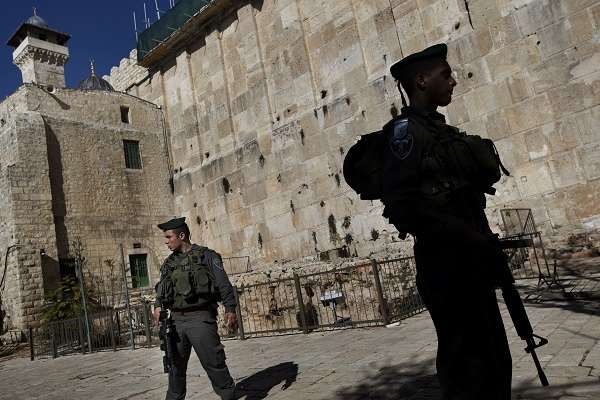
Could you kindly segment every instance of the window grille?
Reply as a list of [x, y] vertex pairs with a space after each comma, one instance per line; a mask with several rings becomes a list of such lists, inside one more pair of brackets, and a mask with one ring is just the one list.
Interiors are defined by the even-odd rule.
[[138, 141], [128, 140], [123, 140], [123, 144], [125, 160], [125, 164], [126, 168], [131, 169], [142, 169], [141, 158], [140, 156], [139, 143]]

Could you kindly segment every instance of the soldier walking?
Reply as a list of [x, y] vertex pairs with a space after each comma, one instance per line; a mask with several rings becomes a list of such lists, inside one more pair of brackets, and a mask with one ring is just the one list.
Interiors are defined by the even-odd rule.
[[236, 327], [236, 303], [232, 286], [223, 267], [220, 255], [211, 249], [190, 243], [190, 232], [184, 218], [176, 218], [157, 226], [164, 232], [165, 243], [172, 252], [163, 263], [160, 273], [160, 279], [156, 286], [156, 300], [153, 317], [158, 321], [161, 309], [168, 309], [175, 328], [175, 338], [172, 342], [173, 358], [168, 380], [168, 389], [165, 400], [184, 400], [186, 395], [186, 373], [192, 347], [211, 381], [214, 391], [224, 400], [234, 399], [235, 384], [227, 368], [224, 349], [217, 331], [217, 303], [221, 300], [225, 307], [224, 318], [229, 328]]

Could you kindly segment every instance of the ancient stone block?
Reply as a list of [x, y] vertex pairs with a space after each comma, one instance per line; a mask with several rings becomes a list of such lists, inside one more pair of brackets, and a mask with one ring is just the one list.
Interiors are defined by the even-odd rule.
[[552, 180], [550, 171], [546, 162], [544, 161], [535, 161], [515, 168], [513, 173], [515, 177], [518, 188], [523, 197], [527, 197], [547, 193], [554, 190], [554, 186]]
[[512, 170], [519, 166], [523, 165], [529, 161], [529, 157], [525, 143], [524, 134], [515, 134], [495, 142], [499, 154], [505, 166], [510, 170]]
[[506, 109], [505, 114], [512, 132], [520, 132], [546, 123], [551, 121], [553, 117], [552, 109], [550, 101], [547, 96], [541, 95], [526, 100]]
[[563, 15], [563, 11], [560, 2], [556, 2], [550, 0], [530, 1], [526, 6], [522, 7], [515, 12], [520, 30], [525, 35], [530, 35], [542, 29], [542, 28], [555, 22]]
[[551, 147], [548, 138], [545, 134], [545, 130], [541, 127], [524, 133], [525, 142], [529, 156], [529, 160], [537, 160], [535, 159], [545, 158], [551, 154]]
[[510, 128], [504, 112], [503, 110], [498, 110], [500, 111], [493, 112], [487, 115], [485, 125], [487, 134], [491, 139], [495, 141], [506, 137], [511, 134]]
[[552, 175], [553, 181], [557, 189], [560, 189], [572, 185], [585, 182], [584, 172], [579, 164], [577, 157], [571, 152], [563, 152], [565, 153], [555, 154], [549, 161], [549, 165]]
[[600, 143], [596, 143], [588, 145], [584, 148], [579, 150], [579, 157], [581, 161], [581, 167], [585, 170], [585, 174], [588, 180], [592, 180], [600, 177]]
[[490, 22], [489, 26], [493, 43], [495, 49], [500, 49], [516, 41], [522, 37], [517, 22], [515, 15], [509, 15]]
[[469, 117], [473, 119], [495, 110], [509, 106], [512, 102], [509, 90], [506, 82], [502, 82], [495, 85], [488, 85], [482, 86], [469, 92], [464, 95], [465, 99], [465, 103], [468, 111]]

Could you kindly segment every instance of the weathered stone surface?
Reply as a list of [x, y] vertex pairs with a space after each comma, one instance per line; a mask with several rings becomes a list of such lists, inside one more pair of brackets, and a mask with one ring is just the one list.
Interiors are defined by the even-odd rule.
[[[126, 61], [111, 74], [111, 82], [163, 107], [176, 174], [176, 212], [189, 216], [198, 210], [205, 224], [191, 226], [194, 236], [225, 253], [231, 249], [231, 255], [252, 255], [254, 264], [261, 265], [298, 256], [314, 256], [313, 231], [320, 251], [335, 249], [339, 241], [330, 241], [328, 218], [333, 214], [337, 224], [344, 215], [351, 215], [354, 222], [347, 232], [353, 237], [352, 253], [365, 254], [386, 248], [382, 239], [370, 240], [371, 231], [388, 225], [378, 214], [381, 206], [357, 199], [344, 183], [341, 171], [342, 157], [357, 136], [379, 129], [402, 105], [388, 68], [398, 58], [443, 40], [449, 44], [449, 62], [455, 69], [458, 82], [453, 103], [445, 111], [450, 122], [473, 133], [492, 138], [512, 176], [497, 183], [498, 195], [490, 201], [496, 208], [515, 204], [533, 208], [546, 223], [553, 217], [557, 225], [581, 228], [584, 221], [598, 217], [586, 201], [574, 213], [573, 196], [587, 198], [597, 181], [599, 88], [598, 32], [600, 9], [596, 1], [506, 0], [474, 0], [467, 2], [453, 0], [335, 1], [297, 0], [267, 1], [260, 6], [243, 2], [204, 30], [200, 29], [193, 44], [164, 60], [164, 68], [144, 74]], [[230, 179], [234, 193], [223, 197], [222, 178]], [[231, 230], [215, 229], [215, 218]], [[253, 142], [253, 151], [239, 150]], [[262, 248], [256, 249], [260, 232]]]
[[[39, 86], [26, 84], [0, 104], [0, 114], [5, 123], [0, 130], [0, 140], [5, 150], [0, 157], [0, 184], [2, 188], [0, 238], [4, 239], [3, 257], [9, 245], [20, 245], [11, 250], [5, 290], [3, 294], [3, 306], [8, 315], [5, 328], [23, 329], [39, 324], [42, 301], [56, 286], [60, 277], [58, 266], [60, 261], [72, 256], [72, 246], [77, 239], [81, 240], [88, 263], [88, 273], [97, 274], [108, 258], [120, 264], [122, 243], [126, 262], [129, 254], [148, 254], [148, 274], [151, 280], [156, 279], [164, 251], [156, 224], [173, 216], [169, 180], [169, 172], [161, 112], [155, 105], [129, 95], [115, 92], [87, 91], [68, 89], [54, 89], [51, 93]], [[142, 169], [126, 169], [123, 140], [139, 141]], [[121, 107], [128, 107], [129, 123], [121, 122]]]

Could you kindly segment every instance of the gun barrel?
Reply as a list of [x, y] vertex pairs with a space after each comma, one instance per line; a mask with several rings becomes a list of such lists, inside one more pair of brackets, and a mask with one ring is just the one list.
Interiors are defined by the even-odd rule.
[[[533, 329], [526, 312], [524, 305], [516, 288], [512, 283], [503, 285], [502, 290], [502, 294], [506, 305], [516, 330], [521, 339], [526, 341], [527, 346], [525, 350], [532, 356], [542, 386], [548, 386], [549, 382], [543, 370], [536, 353], [535, 349], [547, 343], [547, 340], [533, 334]], [[535, 343], [534, 337], [541, 339], [539, 344]]]
[[536, 353], [535, 351], [536, 345], [534, 341], [533, 337], [526, 340], [527, 346], [526, 350], [531, 354], [542, 386], [549, 386], [548, 380], [542, 368]]

